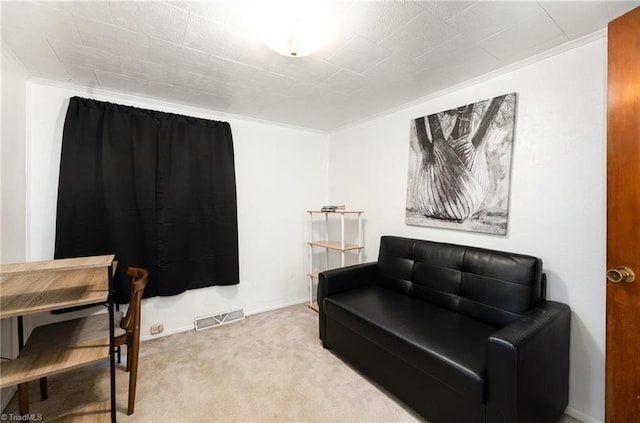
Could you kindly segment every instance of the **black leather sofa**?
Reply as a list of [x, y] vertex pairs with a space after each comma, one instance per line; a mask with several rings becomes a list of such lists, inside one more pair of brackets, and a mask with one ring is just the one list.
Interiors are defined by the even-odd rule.
[[378, 261], [322, 272], [319, 277], [318, 297], [320, 337], [322, 344], [403, 401], [432, 423], [511, 422], [557, 422], [568, 402], [570, 310], [566, 304], [545, 300], [545, 281], [540, 258], [524, 255], [442, 243], [388, 236], [383, 236]]

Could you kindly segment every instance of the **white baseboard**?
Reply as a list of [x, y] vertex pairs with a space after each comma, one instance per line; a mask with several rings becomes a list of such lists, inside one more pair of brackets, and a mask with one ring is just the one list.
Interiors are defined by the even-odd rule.
[[275, 304], [268, 306], [250, 310], [245, 310], [245, 315], [248, 316], [262, 313], [292, 306], [309, 302], [308, 298], [302, 298], [304, 299], [299, 299], [283, 303]]
[[[245, 316], [253, 315], [271, 311], [308, 302], [308, 298], [304, 298], [282, 303], [280, 303], [258, 308], [250, 310], [245, 310]], [[189, 331], [194, 330], [194, 326], [185, 326], [176, 328], [152, 335], [150, 334], [141, 335], [140, 340], [145, 341], [159, 338], [175, 334]]]
[[150, 334], [141, 335], [140, 338], [141, 341], [145, 341], [159, 338], [175, 334], [189, 331], [194, 329], [193, 325], [189, 326], [186, 326], [175, 328], [161, 332], [162, 333], [152, 335]]
[[566, 411], [565, 409], [565, 414], [581, 421], [584, 423], [604, 423], [604, 421], [593, 417], [582, 412], [576, 409], [571, 407], [567, 407]]

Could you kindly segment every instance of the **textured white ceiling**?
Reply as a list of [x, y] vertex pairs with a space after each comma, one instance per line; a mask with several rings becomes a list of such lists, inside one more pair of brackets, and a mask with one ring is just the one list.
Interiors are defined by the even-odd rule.
[[241, 115], [315, 129], [328, 130], [395, 107], [464, 81], [469, 80], [605, 28], [609, 21], [639, 5], [637, 1], [329, 1], [333, 30], [332, 39], [317, 54], [302, 58], [286, 58], [268, 49], [253, 34], [250, 16], [258, 8], [255, 1], [49, 1], [39, 2], [3, 0], [0, 5], [3, 48], [10, 48], [31, 76], [121, 91]]

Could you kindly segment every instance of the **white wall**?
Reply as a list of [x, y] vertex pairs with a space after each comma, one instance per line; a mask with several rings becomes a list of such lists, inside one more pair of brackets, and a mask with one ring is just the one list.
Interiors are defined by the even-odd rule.
[[26, 85], [27, 75], [7, 48], [2, 48], [2, 61], [1, 120], [1, 189], [0, 232], [1, 236], [0, 253], [1, 262], [16, 262], [24, 259], [25, 249], [25, 193], [26, 175], [25, 170], [26, 122], [25, 117]]
[[[0, 113], [1, 117], [0, 182], [0, 263], [16, 262], [23, 261], [25, 256], [25, 152], [26, 125], [25, 118], [26, 74], [7, 48], [3, 46], [1, 60], [1, 92]], [[14, 357], [17, 352], [17, 342], [15, 332], [16, 323], [14, 318], [0, 321], [0, 356], [5, 357]], [[0, 410], [4, 409], [11, 398], [11, 392], [16, 390], [8, 388], [2, 390]]]
[[[142, 315], [143, 337], [152, 324], [163, 323], [166, 334], [193, 328], [194, 317], [243, 306], [248, 314], [305, 301], [308, 297], [306, 234], [306, 210], [326, 203], [329, 136], [325, 134], [219, 114], [213, 112], [116, 93], [42, 81], [29, 81], [27, 85], [27, 113], [29, 125], [27, 168], [29, 177], [27, 185], [27, 260], [52, 259], [54, 248], [57, 189], [62, 132], [68, 99], [75, 95], [139, 107], [230, 122], [234, 141], [238, 203], [240, 285], [197, 289], [172, 297], [157, 297], [144, 300]], [[36, 317], [24, 324], [35, 325], [39, 320], [50, 319], [49, 315]]]
[[[331, 133], [329, 168], [329, 200], [365, 210], [366, 256], [369, 261], [377, 259], [380, 235], [391, 234], [525, 253], [541, 257], [548, 277], [548, 298], [570, 304], [572, 311], [570, 401], [567, 413], [587, 422], [603, 421], [604, 416], [604, 386], [605, 202], [606, 39], [600, 39], [499, 76], [442, 93], [411, 106]], [[508, 232], [506, 236], [487, 235], [461, 231], [411, 226], [405, 225], [405, 211], [409, 148], [409, 127], [412, 119], [509, 92], [518, 92], [511, 182]]]

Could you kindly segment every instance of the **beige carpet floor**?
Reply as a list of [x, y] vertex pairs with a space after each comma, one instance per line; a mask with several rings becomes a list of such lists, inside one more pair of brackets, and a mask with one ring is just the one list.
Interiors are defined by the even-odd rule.
[[[124, 362], [116, 371], [118, 422], [420, 422], [424, 420], [407, 407], [322, 347], [318, 339], [317, 314], [302, 304], [248, 317], [244, 320], [197, 332], [191, 331], [142, 342], [135, 414], [126, 416], [128, 375], [123, 369]], [[49, 400], [39, 401], [38, 382], [30, 383], [30, 411], [48, 421], [88, 402], [101, 401], [109, 398], [108, 366], [100, 365], [49, 378]], [[17, 399], [13, 398], [4, 413], [17, 414]], [[565, 416], [561, 423], [577, 422]]]

